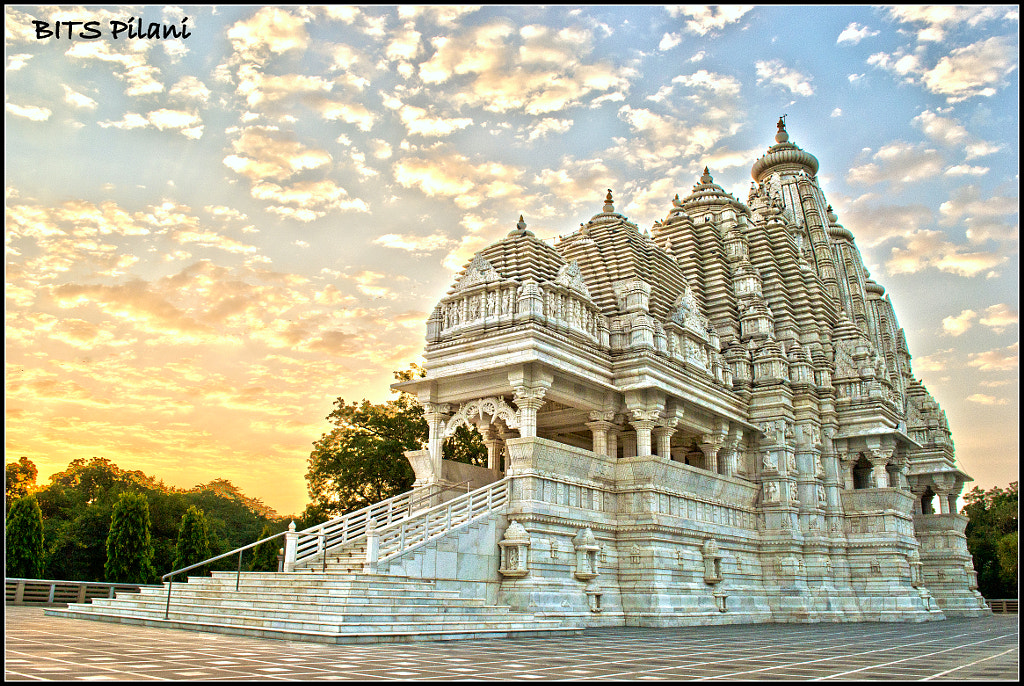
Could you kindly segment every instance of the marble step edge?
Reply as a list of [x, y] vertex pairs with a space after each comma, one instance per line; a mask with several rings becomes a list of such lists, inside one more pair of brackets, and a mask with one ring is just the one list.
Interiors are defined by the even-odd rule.
[[56, 609], [48, 609], [44, 612], [49, 615], [161, 628], [196, 630], [214, 633], [286, 640], [346, 644], [402, 643], [421, 641], [454, 640], [465, 640], [477, 638], [530, 637], [559, 637], [576, 636], [583, 632], [584, 627], [555, 627], [533, 626], [528, 629], [491, 629], [466, 632], [440, 630], [362, 633], [354, 632], [333, 633], [327, 632], [309, 632], [280, 629], [255, 629], [247, 627], [175, 620], [153, 619], [100, 615]]

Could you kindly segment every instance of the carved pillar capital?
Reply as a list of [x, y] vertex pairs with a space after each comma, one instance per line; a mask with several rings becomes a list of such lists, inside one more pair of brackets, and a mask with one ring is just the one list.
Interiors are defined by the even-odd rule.
[[537, 437], [537, 415], [539, 408], [543, 405], [547, 387], [518, 385], [513, 387], [515, 392], [513, 400], [518, 409], [518, 419], [521, 437]]

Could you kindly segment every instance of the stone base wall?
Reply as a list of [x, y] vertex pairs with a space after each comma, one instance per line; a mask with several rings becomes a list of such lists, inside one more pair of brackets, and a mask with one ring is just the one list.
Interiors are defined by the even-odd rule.
[[[755, 484], [651, 456], [613, 460], [586, 450], [539, 438], [509, 439], [510, 500], [507, 510], [453, 532], [381, 565], [380, 572], [436, 579], [467, 594], [577, 626], [668, 626], [757, 622], [922, 621], [944, 618], [940, 607], [964, 605], [971, 593], [932, 592], [925, 563], [925, 585], [913, 586], [911, 559], [917, 549], [911, 497], [896, 489], [875, 489], [842, 496], [847, 508], [840, 527], [802, 529], [793, 517], [794, 527], [767, 527]], [[523, 527], [529, 540], [521, 547], [526, 563], [522, 575], [502, 574], [500, 544], [514, 521]], [[954, 585], [967, 591], [966, 581], [950, 581]]]
[[964, 532], [968, 521], [965, 516], [953, 514], [915, 514], [913, 520], [917, 538], [921, 544], [920, 553], [924, 583], [947, 616], [978, 616], [992, 613], [977, 589], [977, 576], [973, 566], [973, 559], [968, 550]]

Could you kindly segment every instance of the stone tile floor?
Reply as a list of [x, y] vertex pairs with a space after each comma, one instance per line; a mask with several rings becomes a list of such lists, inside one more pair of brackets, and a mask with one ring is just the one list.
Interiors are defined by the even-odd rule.
[[1017, 681], [1019, 676], [1018, 615], [1000, 615], [979, 619], [957, 619], [919, 624], [802, 624], [741, 625], [663, 629], [639, 628], [594, 629], [576, 637], [509, 639], [346, 646], [259, 639], [44, 616], [42, 607], [8, 607], [5, 618], [5, 679], [81, 681], [114, 680], [214, 681], [219, 680], [490, 680], [513, 681], [552, 680], [838, 680], [842, 681], [983, 680]]

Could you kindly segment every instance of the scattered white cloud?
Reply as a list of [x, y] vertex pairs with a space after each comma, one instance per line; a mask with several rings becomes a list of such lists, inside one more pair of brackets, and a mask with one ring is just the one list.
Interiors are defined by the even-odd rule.
[[673, 17], [687, 17], [684, 28], [689, 32], [702, 36], [721, 30], [728, 25], [738, 22], [749, 12], [754, 9], [754, 6], [738, 5], [721, 5], [719, 6], [666, 6], [666, 11]]
[[947, 317], [942, 320], [942, 328], [944, 333], [955, 337], [962, 334], [971, 328], [973, 322], [978, 316], [976, 312], [969, 309], [965, 309], [959, 315]]
[[852, 21], [839, 35], [836, 42], [838, 44], [848, 43], [854, 46], [866, 38], [875, 36], [879, 34], [878, 30], [873, 31], [868, 27]]
[[50, 118], [52, 111], [48, 108], [29, 105], [17, 105], [7, 101], [5, 104], [6, 111], [16, 116], [28, 119], [34, 121], [45, 121]]
[[780, 59], [765, 61], [757, 61], [755, 65], [759, 85], [766, 83], [782, 86], [794, 94], [806, 97], [813, 95], [814, 89], [810, 82], [812, 78], [794, 70], [784, 66]]

